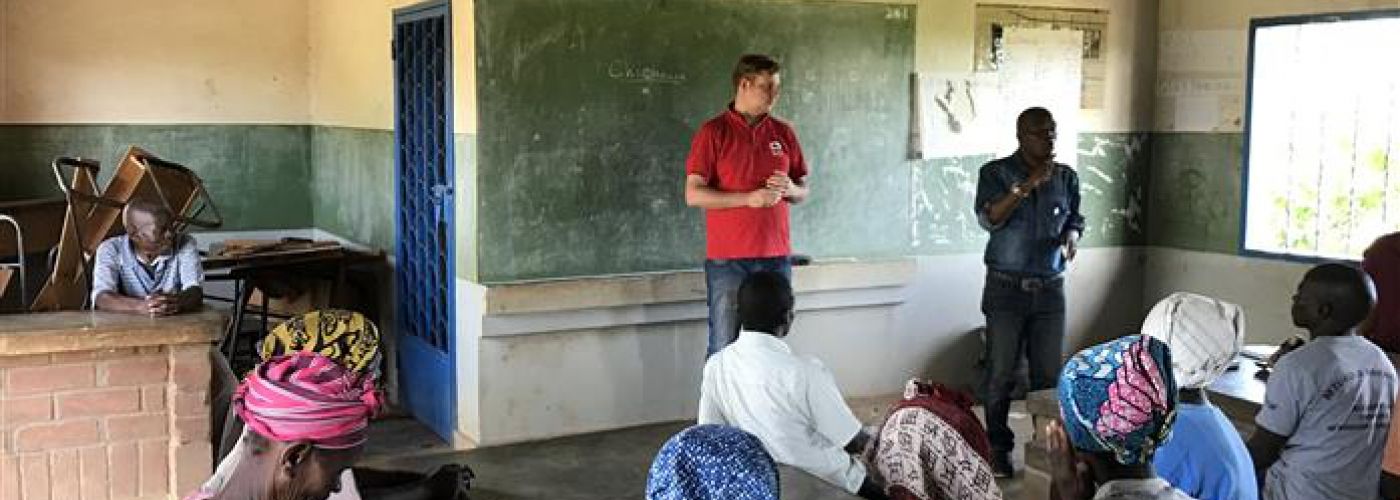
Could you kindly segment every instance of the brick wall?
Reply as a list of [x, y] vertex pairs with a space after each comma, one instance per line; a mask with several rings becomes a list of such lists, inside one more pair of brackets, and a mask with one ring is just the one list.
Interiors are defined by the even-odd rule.
[[19, 356], [0, 356], [0, 500], [64, 500], [178, 498], [197, 487], [211, 472], [209, 400], [210, 366], [208, 345], [176, 345]]

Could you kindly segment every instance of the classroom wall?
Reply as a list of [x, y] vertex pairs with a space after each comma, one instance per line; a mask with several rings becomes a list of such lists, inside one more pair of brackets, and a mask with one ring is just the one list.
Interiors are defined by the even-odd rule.
[[305, 188], [308, 178], [307, 90], [306, 9], [305, 1], [261, 0], [245, 2], [165, 2], [142, 0], [129, 2], [12, 0], [0, 3], [0, 156], [5, 182], [0, 182], [0, 199], [60, 196], [48, 165], [57, 156], [81, 156], [101, 160], [109, 172], [129, 144], [138, 144], [163, 157], [189, 166], [202, 176], [226, 217], [225, 229], [265, 229], [310, 227], [311, 211]]
[[[1080, 110], [1079, 168], [1087, 227], [1083, 242], [1089, 249], [1071, 267], [1068, 284], [1070, 307], [1066, 352], [1135, 330], [1144, 311], [1140, 273], [1145, 261], [1145, 251], [1136, 247], [1147, 244], [1150, 166], [1155, 154], [1150, 134], [1156, 69], [1158, 1], [1032, 0], [1014, 4], [1051, 7], [1106, 9], [1109, 13], [1106, 47], [1104, 103], [1101, 110]], [[947, 351], [967, 357], [977, 357], [976, 344], [960, 337], [969, 327], [981, 325], [984, 320], [975, 299], [980, 296], [981, 254], [987, 236], [970, 216], [976, 171], [990, 157], [964, 157], [914, 162], [912, 189], [916, 200], [933, 206], [910, 221], [911, 231], [920, 231], [913, 244], [920, 263], [915, 298], [906, 305], [913, 320], [900, 326], [908, 332], [895, 334], [923, 340], [912, 349], [927, 353]], [[972, 70], [976, 0], [919, 1], [917, 71], [932, 73], [965, 72]], [[959, 383], [967, 380], [967, 373], [934, 371]]]
[[[388, 0], [333, 2], [317, 0], [196, 3], [63, 1], [16, 0], [0, 6], [0, 145], [8, 180], [0, 185], [0, 200], [58, 195], [48, 164], [60, 155], [90, 157], [112, 166], [128, 144], [138, 144], [166, 158], [186, 164], [202, 175], [226, 216], [225, 230], [320, 228], [355, 242], [391, 250], [393, 242], [392, 136], [393, 92], [389, 45], [392, 10], [417, 2]], [[459, 99], [456, 107], [463, 118], [474, 119], [474, 100]], [[475, 124], [458, 125], [458, 133], [471, 133]]]
[[1148, 243], [1154, 248], [1149, 252], [1144, 299], [1149, 304], [1174, 291], [1194, 291], [1241, 304], [1246, 311], [1249, 343], [1277, 343], [1297, 331], [1288, 316], [1289, 297], [1308, 265], [1236, 255], [1240, 244], [1244, 126], [1243, 119], [1250, 19], [1400, 7], [1400, 2], [1370, 0], [1288, 1], [1254, 0], [1224, 2], [1204, 0], [1161, 1], [1159, 16], [1158, 80], [1152, 139]]
[[[651, 301], [641, 299], [640, 325], [628, 308], [600, 307], [575, 313], [602, 322], [574, 328], [504, 335], [491, 332], [505, 319], [490, 312], [487, 297], [500, 287], [541, 290], [572, 286], [573, 278], [561, 273], [512, 273], [482, 256], [477, 279], [458, 279], [458, 346], [468, 357], [459, 359], [459, 368], [473, 367], [459, 376], [459, 430], [468, 442], [494, 444], [661, 421], [693, 418], [695, 389], [705, 334], [704, 321], [647, 311], [684, 307], [660, 292]], [[798, 250], [829, 258], [903, 256], [913, 261], [907, 285], [898, 288], [898, 305], [801, 311], [792, 341], [796, 351], [817, 356], [833, 371], [845, 396], [892, 394], [908, 376], [930, 376], [951, 384], [968, 386], [975, 380], [980, 344], [973, 331], [985, 321], [979, 309], [985, 234], [970, 218], [972, 199], [969, 183], [986, 156], [905, 162], [894, 192], [866, 193], [897, 198], [902, 210], [867, 218], [862, 229], [894, 234], [899, 244], [870, 253], [823, 253], [806, 232], [826, 225], [825, 208], [810, 203], [794, 207], [794, 233]], [[1086, 248], [1070, 270], [1068, 351], [1135, 330], [1143, 313], [1143, 271], [1147, 256], [1147, 181], [1153, 156], [1151, 132], [1158, 1], [1071, 0], [1033, 4], [1110, 9], [1105, 108], [1085, 114], [1086, 132], [1079, 140], [1081, 177], [1101, 191], [1082, 208], [1091, 219]], [[916, 8], [914, 70], [924, 72], [971, 71], [974, 0], [922, 0], [908, 3]], [[611, 270], [607, 272], [663, 271], [698, 267], [703, 249], [696, 246], [666, 266]], [[580, 241], [558, 239], [549, 247], [504, 248], [506, 259], [541, 251], [577, 251]], [[668, 200], [668, 210], [688, 210], [680, 200], [681, 164], [675, 164], [675, 186], [654, 194]], [[593, 236], [613, 246], [656, 243], [604, 232]], [[496, 119], [485, 96], [478, 113], [484, 139]], [[855, 186], [827, 183], [816, 195], [838, 200]], [[479, 174], [477, 192], [512, 189]], [[501, 243], [485, 228], [477, 230], [483, 252]], [[804, 149], [839, 148], [839, 143], [804, 140]], [[498, 169], [488, 158], [478, 155], [479, 169]], [[824, 165], [816, 165], [815, 183], [823, 182]], [[802, 295], [798, 308], [809, 307], [815, 299]], [[478, 15], [496, 2], [477, 1]], [[567, 372], [569, 384], [559, 385], [557, 371]], [[520, 46], [516, 54], [529, 54], [539, 46]], [[698, 215], [693, 226], [694, 234], [704, 234]], [[517, 50], [480, 44], [483, 50]], [[637, 279], [662, 280], [664, 272]], [[538, 372], [539, 365], [557, 367], [549, 373]], [[498, 223], [484, 214], [481, 226]], [[540, 291], [537, 300], [548, 302], [550, 294]], [[923, 215], [911, 209], [927, 202]], [[783, 99], [797, 99], [800, 93], [788, 92]], [[529, 209], [512, 203], [510, 210]]]

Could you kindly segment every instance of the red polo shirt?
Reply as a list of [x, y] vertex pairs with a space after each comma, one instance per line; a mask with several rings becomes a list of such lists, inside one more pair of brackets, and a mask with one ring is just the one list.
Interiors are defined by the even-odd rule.
[[[686, 165], [687, 174], [704, 177], [710, 187], [727, 192], [748, 192], [763, 187], [767, 178], [776, 172], [785, 172], [795, 183], [807, 176], [808, 170], [795, 133], [791, 126], [782, 120], [766, 115], [750, 126], [741, 114], [733, 110], [732, 102], [729, 109], [704, 123], [694, 137]], [[707, 259], [731, 259], [787, 256], [791, 253], [788, 202], [782, 201], [769, 208], [752, 208], [706, 209]]]

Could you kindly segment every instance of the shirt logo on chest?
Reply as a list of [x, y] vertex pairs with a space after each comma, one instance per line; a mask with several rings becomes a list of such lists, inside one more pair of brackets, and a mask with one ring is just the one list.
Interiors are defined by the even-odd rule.
[[770, 152], [773, 156], [777, 157], [783, 155], [783, 147], [780, 141], [770, 141], [769, 146]]

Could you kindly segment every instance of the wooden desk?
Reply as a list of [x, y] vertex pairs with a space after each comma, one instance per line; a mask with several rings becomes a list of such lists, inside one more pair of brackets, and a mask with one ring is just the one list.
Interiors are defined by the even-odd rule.
[[1266, 382], [1254, 377], [1260, 369], [1254, 360], [1240, 356], [1236, 358], [1239, 368], [1226, 372], [1207, 388], [1209, 400], [1227, 416], [1241, 433], [1246, 439], [1254, 430], [1253, 422], [1264, 400]]
[[[331, 305], [336, 305], [334, 298], [345, 285], [347, 268], [355, 264], [383, 260], [383, 251], [367, 252], [350, 249], [337, 244], [329, 244], [290, 249], [259, 252], [230, 256], [212, 255], [202, 258], [202, 265], [206, 271], [218, 271], [206, 275], [206, 281], [233, 281], [234, 286], [233, 309], [233, 318], [219, 347], [229, 360], [233, 361], [238, 337], [242, 332], [244, 319], [249, 306], [253, 288], [264, 288], [257, 283], [287, 275], [314, 276], [331, 281]], [[260, 335], [264, 335], [268, 332], [269, 305], [265, 288], [260, 309], [255, 310], [261, 320], [259, 327]]]

